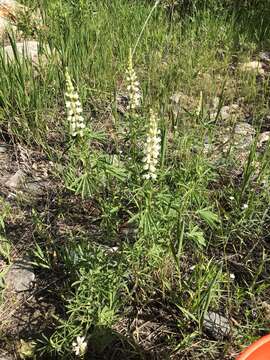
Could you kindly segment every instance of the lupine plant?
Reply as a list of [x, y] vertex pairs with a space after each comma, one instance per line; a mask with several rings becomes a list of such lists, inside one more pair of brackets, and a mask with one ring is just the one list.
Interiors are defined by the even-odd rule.
[[65, 73], [66, 81], [66, 85], [67, 91], [65, 95], [66, 97], [67, 119], [70, 129], [70, 135], [73, 137], [79, 136], [82, 137], [84, 136], [85, 123], [85, 119], [82, 115], [83, 110], [82, 107], [79, 97], [78, 93], [75, 90], [70, 76], [68, 70], [66, 70], [66, 75]]
[[[243, 6], [220, 6], [233, 1], [91, 0], [33, 1], [33, 7], [41, 7], [41, 25], [33, 32], [41, 52], [48, 46], [52, 50], [42, 66], [17, 56], [15, 37], [7, 37], [3, 42], [10, 42], [15, 56], [14, 62], [6, 61], [2, 45], [0, 51], [0, 191], [6, 199], [14, 216], [7, 216], [6, 207], [0, 201], [0, 264], [11, 263], [21, 250], [32, 258], [38, 284], [46, 285], [34, 293], [55, 303], [52, 315], [40, 311], [42, 323], [48, 325], [43, 334], [31, 334], [37, 344], [35, 350], [37, 359], [125, 359], [132, 360], [154, 358], [167, 359], [207, 359], [234, 358], [244, 345], [266, 332], [269, 327], [269, 199], [269, 25], [270, 8], [267, 1], [243, 1]], [[26, 168], [30, 195], [42, 176], [42, 164], [50, 161], [55, 165], [45, 181], [45, 192], [25, 205], [20, 195], [26, 189], [9, 189], [5, 179], [19, 168]], [[227, 338], [215, 338], [205, 330], [205, 319], [210, 311], [227, 318], [231, 330]], [[242, 136], [246, 151], [239, 164], [235, 144], [236, 124], [254, 128], [252, 136]], [[252, 60], [262, 65], [261, 73], [244, 72], [241, 65]], [[26, 19], [21, 19], [25, 38], [33, 34]], [[224, 117], [224, 107], [240, 110], [235, 116]], [[0, 341], [2, 346], [9, 334], [5, 334], [0, 316]], [[23, 160], [19, 150], [29, 146], [29, 156]], [[30, 252], [32, 243], [36, 243], [36, 251]], [[223, 146], [230, 150], [223, 155]], [[30, 1], [21, 1], [31, 7]], [[7, 349], [15, 348], [8, 343]]]
[[144, 164], [143, 169], [145, 170], [145, 174], [142, 176], [146, 179], [151, 179], [155, 180], [157, 177], [157, 167], [158, 159], [160, 155], [161, 146], [160, 145], [161, 140], [160, 135], [160, 131], [158, 128], [158, 121], [157, 116], [154, 111], [150, 108], [149, 128], [147, 134], [146, 145], [145, 145], [143, 161]]

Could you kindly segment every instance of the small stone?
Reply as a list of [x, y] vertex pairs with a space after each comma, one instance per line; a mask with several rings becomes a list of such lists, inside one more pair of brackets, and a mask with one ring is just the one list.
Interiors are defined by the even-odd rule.
[[261, 52], [259, 55], [260, 60], [266, 62], [270, 62], [270, 52]]
[[266, 319], [266, 320], [270, 321], [270, 304], [268, 303], [269, 302], [263, 301], [261, 305], [264, 315]]
[[31, 182], [27, 182], [26, 186], [25, 184], [25, 189], [33, 196], [40, 196], [44, 194], [49, 185], [49, 183], [45, 181], [33, 181]]
[[31, 289], [33, 281], [35, 280], [35, 274], [34, 274], [32, 266], [26, 261], [16, 261], [10, 268], [7, 275], [5, 280], [7, 287], [13, 289], [17, 292], [27, 291]]
[[258, 138], [258, 147], [262, 147], [265, 143], [269, 141], [270, 137], [270, 131], [266, 131], [266, 132], [261, 133]]
[[26, 176], [22, 170], [18, 170], [14, 175], [9, 178], [9, 180], [5, 183], [5, 187], [6, 186], [12, 189], [17, 189], [21, 188], [25, 181], [25, 178]]
[[176, 93], [175, 93], [170, 97], [172, 109], [174, 116], [176, 117], [181, 114], [186, 113], [186, 111], [192, 111], [197, 105], [197, 101], [192, 97], [187, 95], [180, 91]]
[[264, 74], [264, 71], [262, 63], [259, 61], [253, 61], [249, 62], [241, 64], [240, 69], [241, 71], [246, 72], [256, 72], [262, 75]]
[[227, 120], [230, 116], [230, 107], [228, 106], [223, 106], [220, 111], [220, 115], [222, 120]]
[[[210, 115], [211, 120], [212, 120], [216, 119], [217, 115], [221, 120], [225, 121], [231, 118], [241, 118], [243, 115], [243, 113], [241, 109], [238, 104], [230, 104], [232, 105], [228, 105], [222, 106], [219, 112], [215, 111], [212, 113]], [[216, 108], [215, 110], [217, 110]]]
[[256, 131], [253, 126], [247, 123], [243, 122], [239, 122], [235, 127], [234, 132], [234, 138], [233, 145], [238, 149], [244, 150], [249, 148], [251, 145], [253, 141]]
[[228, 337], [230, 333], [230, 325], [228, 319], [215, 312], [209, 311], [211, 312], [206, 313], [206, 314], [203, 321], [203, 327], [204, 331], [214, 338], [216, 340], [221, 340]]
[[214, 97], [211, 102], [212, 108], [215, 110], [217, 110], [219, 106], [220, 102], [220, 98], [218, 97]]

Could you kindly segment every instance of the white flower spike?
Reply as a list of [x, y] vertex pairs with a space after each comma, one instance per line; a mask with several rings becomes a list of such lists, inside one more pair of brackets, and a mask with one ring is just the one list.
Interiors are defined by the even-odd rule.
[[65, 95], [66, 99], [67, 119], [70, 125], [70, 134], [74, 137], [78, 135], [82, 137], [84, 133], [85, 126], [85, 122], [83, 116], [81, 115], [83, 111], [81, 103], [79, 97], [78, 93], [75, 90], [70, 76], [67, 69], [65, 77], [66, 77], [66, 83], [67, 91]]
[[76, 356], [83, 356], [86, 352], [87, 347], [87, 343], [84, 336], [77, 336], [75, 341], [72, 343], [73, 351], [73, 353], [74, 351]]
[[157, 165], [161, 147], [160, 144], [161, 140], [160, 135], [160, 131], [158, 128], [158, 123], [157, 116], [151, 108], [150, 110], [149, 128], [148, 131], [147, 138], [144, 150], [144, 155], [143, 161], [144, 165], [143, 168], [146, 173], [142, 176], [146, 179], [151, 179], [155, 180], [157, 177], [156, 171], [157, 171], [156, 167]]
[[137, 78], [137, 76], [133, 67], [132, 54], [130, 49], [130, 51], [128, 64], [128, 68], [126, 72], [126, 79], [129, 102], [128, 105], [128, 110], [134, 111], [135, 110], [141, 105], [142, 96], [140, 88], [140, 84]]

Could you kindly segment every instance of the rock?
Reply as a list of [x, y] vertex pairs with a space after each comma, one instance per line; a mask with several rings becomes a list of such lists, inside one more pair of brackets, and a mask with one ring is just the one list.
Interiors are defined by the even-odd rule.
[[228, 337], [230, 333], [230, 325], [228, 319], [215, 312], [209, 311], [205, 316], [203, 322], [203, 330], [208, 334], [214, 338], [216, 340], [223, 340], [223, 339]]
[[[35, 65], [43, 65], [47, 63], [48, 57], [52, 55], [52, 53], [47, 45], [44, 47], [42, 53], [40, 51], [40, 46], [38, 42], [34, 40], [28, 40], [30, 41], [17, 42], [16, 45], [17, 53], [19, 58], [22, 59], [26, 59], [33, 63]], [[8, 45], [3, 48], [4, 56], [7, 61], [14, 61], [15, 59], [14, 51], [12, 46]], [[56, 55], [55, 58], [58, 62]]]
[[217, 110], [219, 106], [220, 102], [220, 98], [216, 96], [217, 97], [214, 97], [211, 101], [211, 107], [215, 110]]
[[48, 188], [49, 184], [49, 182], [45, 181], [32, 181], [26, 183], [25, 188], [32, 196], [40, 196], [44, 194]]
[[18, 189], [22, 187], [25, 181], [26, 176], [24, 172], [22, 170], [18, 170], [13, 176], [12, 175], [4, 185], [12, 189]]
[[265, 143], [269, 141], [270, 137], [270, 131], [266, 131], [266, 132], [261, 133], [258, 138], [258, 147], [261, 148]]
[[2, 7], [7, 9], [8, 10], [13, 11], [19, 6], [23, 6], [21, 5], [15, 0], [0, 0], [0, 8]]
[[[6, 144], [2, 143], [0, 143], [0, 168], [2, 171], [0, 171], [0, 174], [3, 175], [3, 169], [4, 169], [9, 160], [8, 147]], [[6, 180], [4, 182], [8, 180], [6, 178]], [[0, 181], [1, 183], [1, 179]]]
[[265, 318], [266, 320], [270, 321], [270, 304], [268, 302], [264, 301], [263, 301], [261, 305], [262, 310]]
[[241, 64], [240, 69], [241, 71], [246, 72], [257, 72], [259, 74], [263, 75], [265, 71], [264, 70], [262, 63], [259, 61], [252, 61], [250, 62], [249, 62]]
[[197, 101], [192, 97], [187, 95], [182, 92], [177, 92], [170, 97], [172, 108], [173, 113], [175, 117], [176, 117], [181, 114], [185, 113], [188, 111], [193, 111], [197, 106]]
[[259, 55], [260, 60], [265, 62], [268, 63], [270, 62], [270, 52], [261, 52]]
[[237, 123], [234, 129], [234, 133], [233, 146], [239, 149], [248, 149], [252, 143], [253, 140], [256, 133], [256, 132], [252, 125], [249, 124], [244, 122], [241, 122]]
[[245, 122], [238, 122], [235, 126], [221, 127], [215, 135], [213, 142], [205, 142], [204, 147], [204, 153], [208, 156], [209, 160], [215, 163], [220, 163], [220, 161], [230, 153], [231, 158], [233, 158], [238, 168], [239, 169], [243, 167], [249, 155], [250, 149], [252, 144], [255, 137], [256, 132], [254, 128], [249, 124]]
[[0, 39], [3, 38], [3, 37], [8, 29], [14, 27], [14, 24], [16, 20], [16, 13], [25, 9], [25, 7], [14, 0], [0, 0]]
[[230, 104], [232, 105], [228, 105], [222, 106], [218, 114], [217, 111], [217, 110], [209, 115], [212, 120], [215, 120], [217, 116], [222, 120], [225, 121], [232, 118], [235, 119], [240, 118], [244, 116], [243, 112], [239, 106], [238, 104]]
[[[39, 43], [36, 41], [26, 41], [22, 42], [17, 42], [16, 44], [17, 52], [20, 58], [25, 58], [29, 60], [34, 63], [38, 63], [39, 59]], [[6, 57], [7, 60], [13, 61], [15, 58], [13, 47], [10, 45], [8, 45], [4, 47], [4, 53]]]
[[220, 115], [222, 120], [226, 120], [231, 117], [235, 116], [236, 117], [240, 111], [240, 109], [238, 105], [236, 104], [232, 104], [229, 106], [223, 106], [220, 111]]
[[31, 289], [33, 281], [35, 280], [35, 274], [34, 274], [32, 266], [26, 261], [16, 261], [10, 268], [8, 272], [5, 280], [7, 287], [13, 289], [17, 292], [27, 291]]

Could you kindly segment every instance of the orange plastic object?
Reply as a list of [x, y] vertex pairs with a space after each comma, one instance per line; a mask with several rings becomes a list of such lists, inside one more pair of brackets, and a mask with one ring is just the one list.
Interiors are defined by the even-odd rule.
[[270, 334], [263, 337], [252, 344], [245, 350], [240, 355], [237, 359], [238, 360], [270, 360]]

